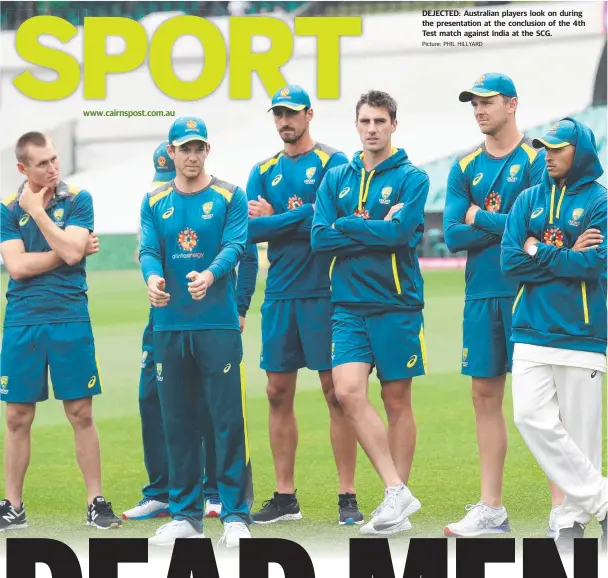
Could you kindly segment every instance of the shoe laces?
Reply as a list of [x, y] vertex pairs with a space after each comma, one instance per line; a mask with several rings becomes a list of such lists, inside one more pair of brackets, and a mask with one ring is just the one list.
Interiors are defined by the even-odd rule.
[[249, 535], [247, 525], [243, 522], [226, 522], [224, 526], [224, 534], [227, 534], [229, 532], [236, 534], [245, 535]]
[[356, 498], [352, 497], [348, 497], [350, 498], [341, 499], [339, 503], [339, 507], [342, 508], [357, 510], [358, 508], [358, 504]]
[[214, 505], [220, 505], [221, 503], [221, 499], [220, 501], [219, 495], [211, 495], [208, 499], [207, 501], [211, 504]]
[[279, 508], [277, 501], [274, 496], [273, 497], [267, 500], [262, 503], [262, 509], [271, 508], [278, 510]]
[[396, 498], [401, 488], [401, 487], [395, 489], [385, 489], [385, 496], [383, 501], [381, 505], [375, 512], [386, 507], [393, 509], [395, 508]]
[[144, 497], [138, 502], [137, 507], [144, 506], [151, 502], [152, 500], [152, 499], [148, 497]]
[[481, 501], [475, 504], [468, 504], [464, 510], [468, 512], [466, 516], [467, 518], [472, 519], [477, 521], [481, 519], [485, 513], [489, 512], [489, 507]]
[[93, 506], [99, 513], [103, 515], [106, 514], [110, 515], [114, 515], [112, 508], [112, 503], [104, 500], [103, 502], [99, 501], [96, 501]]

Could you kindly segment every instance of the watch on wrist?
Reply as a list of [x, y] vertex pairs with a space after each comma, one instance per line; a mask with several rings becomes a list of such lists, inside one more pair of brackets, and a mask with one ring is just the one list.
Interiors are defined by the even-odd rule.
[[530, 256], [534, 257], [536, 254], [538, 250], [538, 247], [536, 243], [534, 243], [528, 247], [527, 252]]

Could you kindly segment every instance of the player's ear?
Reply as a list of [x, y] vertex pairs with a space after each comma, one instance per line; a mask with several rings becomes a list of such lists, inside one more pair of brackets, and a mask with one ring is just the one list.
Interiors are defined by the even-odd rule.
[[205, 143], [205, 157], [208, 157], [210, 153], [211, 147], [212, 146], [208, 143]]
[[170, 158], [174, 160], [175, 158], [175, 148], [172, 144], [168, 144], [166, 148], [167, 148], [167, 153], [169, 154]]
[[313, 118], [314, 117], [314, 113], [313, 109], [307, 109], [306, 114], [306, 119], [310, 122]]
[[19, 162], [17, 163], [17, 167], [20, 173], [27, 176], [27, 173], [25, 165]]
[[394, 133], [396, 130], [398, 125], [398, 121], [395, 119], [396, 120], [392, 121], [392, 131], [390, 131]]

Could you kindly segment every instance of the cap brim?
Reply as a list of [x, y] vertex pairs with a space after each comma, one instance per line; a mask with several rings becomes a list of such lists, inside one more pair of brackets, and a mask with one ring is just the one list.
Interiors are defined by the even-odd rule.
[[553, 137], [545, 136], [546, 137], [533, 139], [533, 147], [538, 148], [544, 147], [546, 148], [557, 149], [565, 147], [571, 144], [571, 143], [557, 139]]
[[473, 96], [486, 97], [491, 97], [500, 94], [498, 91], [492, 91], [470, 90], [466, 90], [461, 92], [458, 99], [462, 102], [468, 102], [472, 100]]
[[172, 141], [172, 145], [175, 146], [180, 146], [186, 143], [194, 141], [199, 141], [203, 142], [208, 143], [208, 140], [199, 135], [188, 135], [186, 136], [176, 140]]
[[277, 104], [270, 107], [267, 112], [271, 111], [275, 108], [286, 108], [295, 111], [300, 111], [305, 109], [307, 105], [298, 105], [286, 103], [279, 103], [281, 104]]
[[154, 175], [153, 181], [156, 182], [169, 182], [174, 179], [176, 175], [175, 171], [167, 172], [162, 172], [156, 171]]

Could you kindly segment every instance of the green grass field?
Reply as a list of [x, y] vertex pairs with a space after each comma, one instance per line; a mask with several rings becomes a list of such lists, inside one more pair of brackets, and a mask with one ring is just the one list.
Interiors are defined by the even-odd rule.
[[[440, 537], [445, 524], [462, 518], [465, 505], [479, 500], [478, 459], [469, 379], [459, 375], [464, 281], [463, 271], [425, 271], [425, 325], [430, 375], [414, 381], [414, 405], [418, 427], [418, 442], [410, 486], [424, 507], [412, 519], [412, 536]], [[95, 400], [94, 411], [102, 445], [104, 492], [118, 514], [138, 502], [146, 476], [143, 463], [139, 413], [137, 403], [141, 337], [148, 311], [146, 291], [138, 271], [89, 273], [90, 306], [105, 392]], [[25, 499], [30, 527], [18, 535], [25, 537], [51, 537], [71, 541], [101, 536], [99, 531], [85, 527], [86, 493], [74, 458], [72, 431], [64, 415], [61, 403], [53, 400], [39, 406], [32, 434], [32, 458], [25, 486]], [[358, 536], [358, 529], [337, 526], [337, 480], [330, 443], [328, 414], [316, 374], [305, 370], [301, 371], [295, 405], [300, 429], [296, 469], [296, 486], [304, 517], [302, 521], [253, 528], [253, 536], [277, 536], [311, 544]], [[512, 403], [509, 389], [505, 403], [510, 439], [505, 478], [504, 497], [515, 536], [544, 536], [551, 504], [545, 479], [512, 423]], [[258, 367], [260, 348], [260, 307], [264, 289], [258, 286], [247, 321], [244, 344], [247, 373], [248, 418], [255, 492], [255, 510], [274, 492], [274, 472], [267, 431], [268, 407], [265, 395], [265, 375]], [[382, 498], [382, 485], [360, 449], [356, 480], [359, 504], [367, 519]], [[111, 536], [149, 537], [163, 521], [127, 522]], [[205, 534], [216, 539], [222, 531], [218, 521], [213, 520], [206, 524]], [[381, 408], [378, 383], [375, 378], [370, 388], [375, 404]], [[594, 522], [591, 536], [599, 531]], [[5, 294], [6, 274], [1, 285]]]

